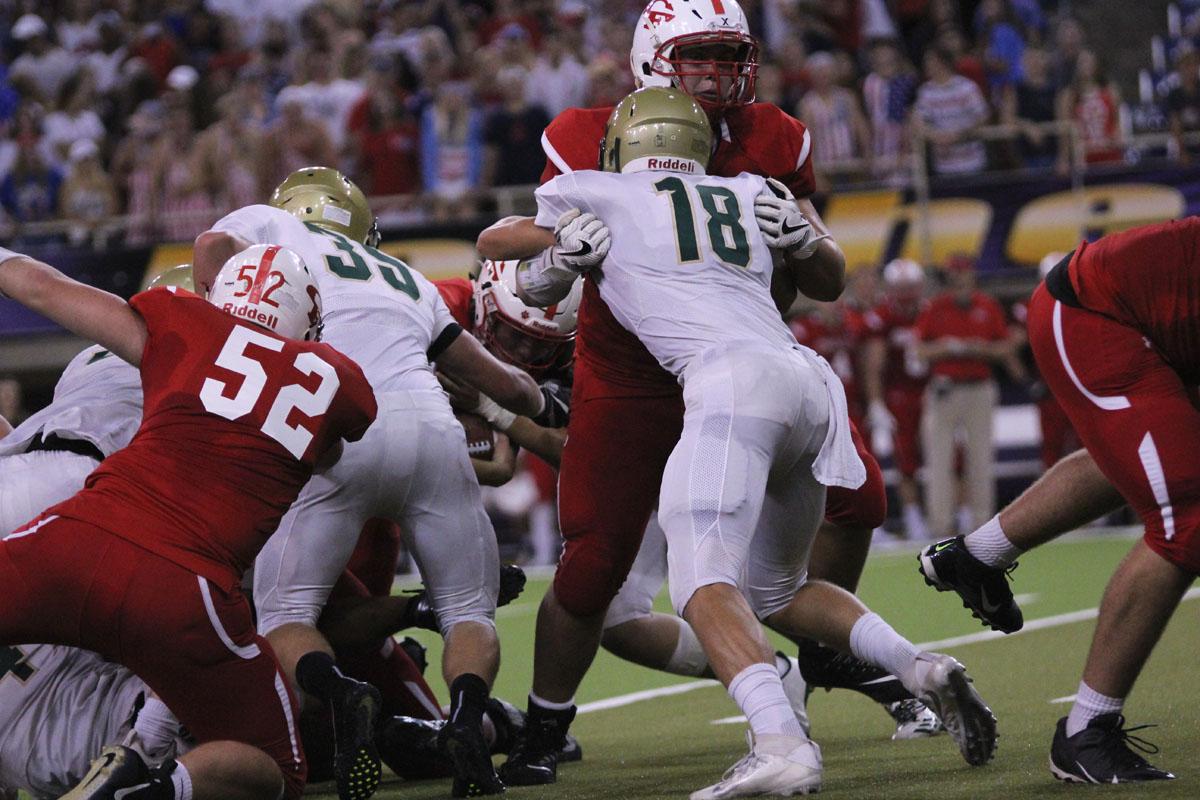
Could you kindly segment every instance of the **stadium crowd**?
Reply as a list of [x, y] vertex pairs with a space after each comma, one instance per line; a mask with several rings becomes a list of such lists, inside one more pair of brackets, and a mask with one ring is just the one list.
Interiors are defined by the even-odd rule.
[[[17, 225], [59, 218], [71, 219], [70, 240], [106, 242], [115, 230], [99, 222], [127, 213], [126, 241], [188, 240], [226, 211], [260, 197], [293, 169], [311, 163], [337, 164], [377, 198], [384, 223], [466, 217], [478, 209], [480, 188], [535, 184], [545, 161], [538, 140], [547, 122], [566, 107], [610, 105], [633, 87], [627, 65], [629, 31], [642, 6], [635, 0], [602, 4], [576, 0], [400, 0], [361, 3], [300, 1], [246, 4], [227, 0], [179, 0], [165, 4], [130, 0], [25, 1], [0, 5], [0, 171], [0, 205], [8, 222]], [[1068, 119], [1078, 126], [1089, 162], [1120, 159], [1119, 96], [1077, 21], [1048, 0], [940, 0], [815, 2], [762, 0], [745, 4], [752, 28], [762, 43], [757, 97], [792, 112], [812, 129], [821, 187], [859, 178], [901, 182], [909, 173], [910, 126], [919, 126], [932, 145], [931, 168], [939, 174], [972, 173], [991, 164], [1067, 168], [1066, 143], [1036, 124]], [[1187, 101], [1196, 71], [1194, 57], [1179, 56], [1186, 74], [1171, 101], [1191, 128], [1198, 122]], [[999, 121], [1021, 129], [1016, 141], [987, 147], [971, 131]]]

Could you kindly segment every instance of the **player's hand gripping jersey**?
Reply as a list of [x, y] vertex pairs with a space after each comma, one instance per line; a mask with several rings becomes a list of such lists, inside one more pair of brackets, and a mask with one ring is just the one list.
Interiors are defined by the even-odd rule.
[[[810, 152], [810, 136], [804, 125], [772, 104], [758, 103], [728, 109], [714, 129], [718, 142], [708, 166], [709, 175], [732, 177], [744, 172], [778, 178], [786, 184], [798, 199], [810, 196], [815, 188]], [[584, 297], [580, 308], [575, 357], [606, 383], [606, 390], [613, 395], [677, 395], [679, 388], [672, 376], [663, 370], [638, 340], [615, 320], [600, 298], [595, 282], [589, 279], [584, 281]], [[542, 143], [548, 158], [542, 182], [562, 173], [597, 169], [598, 151], [612, 107], [590, 109], [568, 109], [554, 119], [543, 134]], [[752, 202], [748, 210], [752, 221]]]
[[135, 296], [129, 303], [144, 319], [149, 333], [140, 368], [144, 397], [143, 422], [129, 446], [109, 457], [89, 478], [84, 490], [46, 513], [89, 522], [200, 575], [228, 591], [237, 583], [327, 451], [341, 440], [357, 441], [376, 416], [375, 396], [356, 364], [326, 344], [286, 340], [236, 319], [189, 292], [159, 288]]
[[233, 212], [216, 223], [213, 230], [231, 233], [258, 244], [280, 243], [297, 252], [304, 259], [319, 287], [323, 303], [324, 340], [358, 364], [376, 392], [428, 389], [441, 390], [430, 363], [461, 331], [434, 286], [423, 275], [392, 256], [327, 229], [301, 221], [288, 212], [266, 205], [251, 205]]

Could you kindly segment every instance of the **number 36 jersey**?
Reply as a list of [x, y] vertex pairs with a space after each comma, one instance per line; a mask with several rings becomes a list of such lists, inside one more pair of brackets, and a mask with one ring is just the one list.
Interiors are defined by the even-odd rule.
[[232, 212], [214, 225], [213, 230], [231, 233], [256, 244], [279, 244], [298, 252], [316, 280], [321, 293], [325, 326], [322, 339], [357, 362], [376, 391], [441, 390], [430, 363], [461, 331], [433, 284], [420, 273], [392, 256], [341, 235], [301, 221], [285, 211], [264, 205], [252, 205]]
[[370, 386], [355, 363], [326, 344], [287, 340], [228, 315], [197, 296], [181, 290], [158, 288], [136, 295], [129, 303], [144, 319], [148, 333], [140, 367], [144, 398], [142, 423], [128, 446], [110, 456], [89, 476], [81, 492], [44, 513], [87, 521], [204, 577], [230, 592], [310, 477], [317, 462], [341, 440], [358, 441], [375, 418], [376, 402]]
[[691, 360], [714, 345], [748, 341], [791, 349], [796, 343], [771, 300], [772, 255], [760, 233], [754, 215], [754, 200], [765, 188], [764, 178], [745, 172], [734, 178], [655, 171], [621, 174], [593, 171], [577, 171], [558, 176], [537, 189], [537, 225], [553, 229], [560, 215], [573, 207], [596, 214], [611, 230], [612, 244], [597, 281], [600, 295], [621, 325], [637, 336], [664, 368], [679, 378]]

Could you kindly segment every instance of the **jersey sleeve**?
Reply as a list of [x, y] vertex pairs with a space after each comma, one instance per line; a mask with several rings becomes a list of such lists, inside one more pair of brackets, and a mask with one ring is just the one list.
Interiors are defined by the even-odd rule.
[[280, 210], [262, 204], [243, 207], [228, 214], [212, 226], [212, 230], [233, 234], [254, 243], [271, 243], [273, 239], [273, 225]]
[[356, 363], [327, 345], [322, 345], [322, 358], [334, 364], [340, 383], [334, 406], [334, 416], [331, 421], [336, 425], [336, 434], [347, 441], [359, 441], [377, 416], [377, 404], [373, 389]]
[[598, 157], [598, 142], [593, 137], [585, 135], [583, 129], [585, 124], [584, 109], [571, 108], [562, 112], [551, 121], [542, 134], [541, 143], [547, 162], [541, 177], [541, 182], [546, 183], [557, 175], [569, 173], [576, 170], [596, 168]]
[[465, 329], [471, 329], [473, 322], [471, 315], [471, 303], [474, 292], [473, 286], [469, 280], [461, 278], [452, 278], [432, 281], [456, 321]]
[[535, 192], [538, 210], [535, 220], [535, 224], [541, 227], [553, 230], [562, 214], [576, 206], [566, 196], [574, 182], [573, 176], [562, 175], [539, 187]]
[[434, 361], [456, 338], [463, 333], [463, 326], [458, 323], [451, 312], [439, 291], [434, 291], [432, 298], [434, 321], [431, 342], [426, 355], [430, 361]]
[[134, 295], [128, 303], [144, 320], [151, 335], [169, 325], [180, 315], [181, 301], [188, 299], [195, 300], [206, 304], [208, 303], [189, 291], [175, 287], [157, 287]]
[[781, 149], [786, 159], [779, 167], [788, 171], [775, 176], [785, 184], [797, 198], [807, 198], [815, 192], [816, 186], [811, 154], [812, 150], [811, 134], [805, 125], [794, 117], [781, 112], [781, 134], [778, 141], [785, 146]]

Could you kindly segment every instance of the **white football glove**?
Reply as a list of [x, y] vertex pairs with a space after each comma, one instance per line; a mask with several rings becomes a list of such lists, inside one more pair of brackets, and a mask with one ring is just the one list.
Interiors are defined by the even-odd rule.
[[755, 216], [766, 243], [771, 249], [784, 250], [799, 259], [809, 258], [815, 251], [818, 242], [828, 235], [819, 235], [796, 205], [794, 197], [783, 183], [768, 177], [766, 189], [755, 198]]
[[576, 207], [564, 213], [559, 217], [555, 229], [556, 244], [552, 249], [551, 258], [554, 265], [568, 268], [577, 273], [583, 273], [601, 264], [610, 249], [611, 243], [610, 231], [602, 221], [590, 212], [582, 212]]

